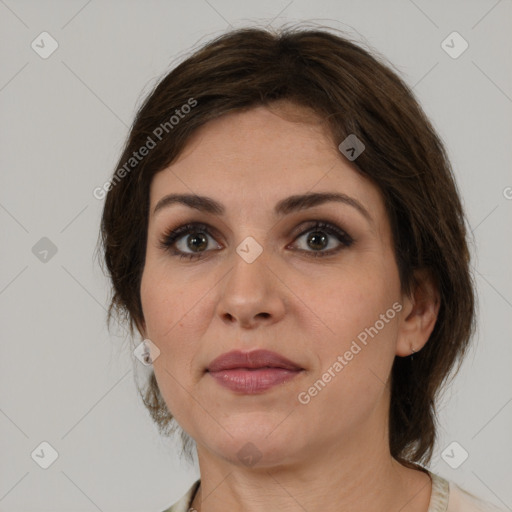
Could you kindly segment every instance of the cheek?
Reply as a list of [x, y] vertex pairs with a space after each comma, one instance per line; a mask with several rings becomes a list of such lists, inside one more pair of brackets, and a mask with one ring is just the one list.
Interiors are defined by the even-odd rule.
[[[349, 267], [331, 273], [322, 280], [316, 287], [312, 287], [310, 282], [305, 282], [301, 290], [301, 295], [305, 304], [323, 323], [325, 332], [329, 334], [329, 338], [345, 340], [350, 337], [354, 337], [366, 328], [374, 325], [377, 320], [400, 298], [398, 278], [394, 279], [393, 270], [383, 271], [378, 272], [370, 266], [363, 268], [360, 264], [358, 268]], [[392, 318], [396, 315], [390, 314]]]
[[322, 328], [323, 335], [316, 334], [316, 342], [312, 348], [316, 354], [317, 364], [302, 388], [300, 400], [308, 417], [315, 416], [324, 418], [322, 428], [329, 430], [335, 435], [341, 427], [348, 430], [355, 429], [370, 417], [379, 405], [386, 402], [387, 384], [395, 354], [395, 346], [398, 329], [397, 313], [393, 306], [397, 297], [386, 285], [385, 280], [367, 279], [359, 274], [360, 279], [349, 279], [327, 290], [325, 295], [315, 300], [323, 321], [330, 329]]
[[[146, 337], [156, 344], [160, 351], [160, 356], [154, 363], [154, 368], [157, 379], [165, 379], [166, 385], [163, 389], [176, 387], [176, 381], [185, 383], [196, 377], [191, 368], [192, 362], [197, 359], [200, 348], [196, 342], [201, 336], [208, 323], [208, 315], [205, 309], [212, 306], [205, 296], [204, 280], [196, 283], [192, 279], [185, 281], [183, 277], [170, 278], [169, 270], [157, 265], [147, 266], [143, 274], [141, 284], [141, 300], [146, 328]], [[173, 271], [173, 277], [178, 274]]]
[[399, 281], [397, 272], [392, 265], [386, 269], [380, 268], [380, 262], [363, 269], [361, 264], [356, 268], [348, 268], [338, 274], [336, 279], [324, 284], [322, 293], [309, 293], [307, 301], [313, 311], [317, 312], [322, 321], [317, 337], [319, 341], [314, 349], [318, 357], [322, 373], [332, 367], [341, 355], [344, 369], [335, 375], [343, 375], [344, 386], [366, 386], [365, 381], [374, 373], [373, 379], [386, 382], [395, 353], [395, 348], [398, 330], [399, 288]]
[[141, 301], [144, 318], [147, 330], [147, 337], [156, 342], [164, 342], [166, 337], [179, 327], [179, 321], [183, 318], [186, 313], [183, 296], [184, 292], [184, 287], [178, 282], [168, 277], [168, 273], [157, 265], [153, 264], [150, 261], [146, 266], [143, 273], [141, 283]]
[[187, 419], [181, 417], [180, 411], [186, 411], [187, 396], [180, 383], [188, 387], [187, 381], [190, 371], [190, 362], [194, 356], [193, 351], [193, 346], [190, 342], [191, 336], [187, 334], [188, 310], [182, 286], [174, 280], [165, 277], [166, 273], [153, 266], [148, 266], [144, 271], [141, 282], [141, 300], [146, 328], [146, 337], [156, 344], [160, 351], [160, 356], [153, 362], [153, 368], [157, 383], [167, 407], [179, 423]]

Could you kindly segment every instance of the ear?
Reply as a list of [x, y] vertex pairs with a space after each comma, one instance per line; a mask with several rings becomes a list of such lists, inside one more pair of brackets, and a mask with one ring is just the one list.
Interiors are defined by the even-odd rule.
[[421, 350], [428, 340], [433, 330], [438, 317], [440, 302], [440, 298], [438, 285], [431, 272], [427, 269], [421, 269], [414, 272], [413, 287], [409, 296], [403, 296], [403, 308], [399, 322], [399, 328], [396, 347], [396, 355], [403, 357], [408, 356]]

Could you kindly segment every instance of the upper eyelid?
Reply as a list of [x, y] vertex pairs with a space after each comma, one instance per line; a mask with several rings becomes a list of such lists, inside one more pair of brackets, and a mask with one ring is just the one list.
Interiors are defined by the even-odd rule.
[[[335, 222], [325, 219], [309, 219], [301, 222], [292, 230], [291, 235], [297, 238], [315, 229], [322, 229], [327, 231], [331, 230], [331, 236], [345, 235], [348, 240], [352, 243], [354, 240], [347, 230]], [[163, 241], [167, 241], [173, 232], [176, 236], [170, 245], [176, 245], [176, 243], [195, 229], [199, 230], [203, 229], [211, 237], [216, 238], [216, 234], [220, 233], [218, 229], [205, 222], [195, 221], [191, 221], [180, 224], [174, 228], [166, 231], [163, 236]], [[179, 233], [174, 233], [178, 230], [182, 231]]]

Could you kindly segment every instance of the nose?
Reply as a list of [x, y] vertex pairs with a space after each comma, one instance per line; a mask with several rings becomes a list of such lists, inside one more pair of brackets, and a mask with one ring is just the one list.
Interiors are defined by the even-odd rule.
[[271, 325], [282, 319], [285, 313], [285, 296], [286, 288], [278, 277], [267, 258], [262, 253], [254, 262], [248, 263], [234, 251], [233, 258], [233, 268], [229, 271], [223, 284], [219, 290], [219, 299], [217, 307], [217, 314], [225, 324], [237, 324], [241, 327], [248, 329], [254, 329], [261, 325]]

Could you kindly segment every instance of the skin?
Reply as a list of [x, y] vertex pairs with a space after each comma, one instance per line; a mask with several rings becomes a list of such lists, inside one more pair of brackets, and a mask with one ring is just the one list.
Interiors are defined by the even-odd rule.
[[[157, 345], [161, 352], [153, 364], [158, 384], [168, 407], [184, 430], [196, 441], [201, 477], [201, 489], [193, 504], [196, 510], [211, 512], [230, 510], [261, 511], [427, 511], [431, 492], [430, 478], [422, 472], [402, 466], [390, 456], [388, 440], [389, 381], [393, 359], [423, 348], [436, 322], [439, 304], [438, 294], [426, 272], [418, 272], [419, 285], [409, 297], [402, 294], [388, 218], [380, 191], [343, 157], [325, 127], [309, 112], [285, 101], [226, 115], [210, 122], [196, 132], [177, 161], [155, 176], [151, 185], [146, 261], [140, 289], [144, 318], [141, 334]], [[209, 362], [221, 354], [234, 349], [251, 350], [258, 348], [272, 349], [299, 364], [305, 370], [290, 381], [257, 395], [242, 395], [222, 387], [204, 371]], [[181, 259], [158, 246], [166, 231], [189, 222], [204, 222], [216, 230], [200, 260]], [[396, 302], [403, 307], [308, 404], [299, 403], [298, 394], [308, 390], [366, 328], [372, 326]], [[340, 192], [358, 200], [370, 214], [371, 222], [349, 204], [330, 202], [278, 218], [273, 215], [274, 204], [287, 196], [309, 192]], [[341, 246], [339, 253], [315, 258], [316, 247], [301, 227], [314, 220], [326, 220], [342, 228], [355, 240], [351, 246], [344, 246], [330, 233], [324, 253]], [[192, 193], [208, 196], [224, 204], [226, 211], [222, 218], [175, 203], [152, 214], [156, 203], [168, 193]], [[250, 265], [235, 250], [250, 235], [264, 250]], [[260, 458], [250, 467], [236, 455], [249, 441]], [[189, 235], [184, 234], [178, 247], [186, 252]]]

